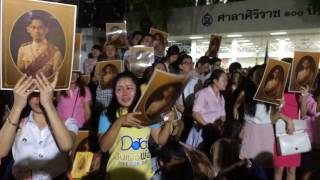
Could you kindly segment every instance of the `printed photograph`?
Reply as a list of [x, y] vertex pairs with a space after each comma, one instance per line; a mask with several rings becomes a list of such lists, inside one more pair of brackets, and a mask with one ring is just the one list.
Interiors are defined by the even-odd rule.
[[157, 69], [152, 76], [147, 86], [146, 90], [139, 100], [134, 110], [134, 111], [138, 112], [142, 112], [142, 115], [137, 117], [143, 121], [143, 125], [148, 125], [157, 123], [163, 121], [165, 121], [168, 114], [172, 109], [176, 101], [181, 94], [184, 88], [189, 80], [188, 76], [181, 75], [177, 75], [165, 72], [158, 70]]
[[279, 105], [280, 105], [282, 96], [285, 89], [285, 88], [289, 74], [290, 68], [290, 63], [285, 62], [277, 60], [269, 59], [267, 63], [267, 65], [263, 74], [262, 79], [256, 92], [254, 99], [255, 100], [272, 104]]
[[106, 23], [106, 35], [107, 43], [111, 43], [115, 45], [119, 48], [123, 48], [128, 47], [127, 32], [127, 30], [126, 23]]
[[206, 53], [206, 56], [213, 57], [217, 57], [218, 51], [219, 51], [222, 38], [221, 36], [211, 35], [211, 36], [208, 49]]
[[294, 57], [292, 64], [292, 69], [290, 79], [289, 91], [292, 92], [297, 92], [301, 91], [302, 87], [307, 87], [311, 88], [312, 87], [317, 75], [319, 63], [320, 53], [304, 52], [295, 52]]
[[111, 86], [114, 78], [120, 73], [124, 71], [124, 64], [122, 60], [107, 60], [109, 61], [105, 61], [99, 62], [96, 64], [95, 75], [99, 80], [101, 88], [104, 89], [105, 89]]
[[37, 74], [42, 73], [51, 80], [56, 72], [60, 73], [56, 89], [59, 90], [67, 89], [70, 83], [73, 55], [74, 37], [76, 13], [76, 7], [72, 5], [68, 5], [57, 3], [38, 1], [5, 0], [0, 3], [2, 3], [3, 11], [1, 18], [4, 23], [2, 27], [2, 35], [3, 39], [2, 44], [2, 81], [1, 85], [2, 89], [12, 89], [19, 78], [24, 74], [35, 77]]
[[129, 50], [129, 56], [128, 60], [129, 66], [130, 71], [134, 73], [136, 76], [141, 78], [142, 77], [144, 72], [147, 67], [151, 66], [154, 61], [154, 51], [153, 47], [130, 47]]

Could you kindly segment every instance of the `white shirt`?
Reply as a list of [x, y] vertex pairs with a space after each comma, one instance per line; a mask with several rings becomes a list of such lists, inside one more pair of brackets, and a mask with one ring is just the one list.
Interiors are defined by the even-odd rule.
[[[182, 105], [184, 105], [183, 98], [184, 95], [185, 100], [188, 96], [189, 96], [193, 94], [195, 91], [195, 87], [198, 82], [199, 79], [195, 76], [192, 74], [191, 73], [190, 79], [183, 91], [183, 96], [181, 94], [179, 98], [178, 97], [178, 102]], [[182, 116], [182, 115], [179, 111], [177, 114], [178, 118], [181, 118]]]
[[[32, 175], [32, 180], [50, 180], [66, 172], [67, 168], [66, 154], [61, 152], [60, 151], [55, 141], [52, 133], [49, 126], [47, 126], [40, 130], [34, 121], [31, 113], [21, 124], [21, 129], [18, 130], [12, 149], [13, 159], [14, 157], [13, 174], [15, 176], [17, 176], [18, 172], [27, 170], [31, 171]], [[77, 134], [78, 130], [77, 123], [75, 119], [69, 118], [65, 123], [67, 129]]]
[[245, 113], [244, 116], [244, 120], [252, 123], [259, 124], [267, 124], [272, 123], [271, 120], [271, 107], [270, 107], [268, 112], [266, 106], [266, 105], [261, 103], [257, 103], [256, 106], [256, 110], [255, 115], [254, 117], [250, 116], [249, 115]]

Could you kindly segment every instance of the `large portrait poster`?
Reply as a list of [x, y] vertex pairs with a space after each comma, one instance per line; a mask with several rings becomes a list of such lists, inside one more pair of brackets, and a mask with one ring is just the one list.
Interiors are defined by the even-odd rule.
[[107, 61], [103, 61], [99, 62], [96, 64], [95, 73], [95, 77], [97, 77], [99, 81], [100, 85], [100, 88], [104, 89], [111, 88], [114, 78], [120, 73], [124, 71], [124, 64], [122, 60], [109, 60]]
[[25, 0], [26, 1], [16, 0], [1, 0], [2, 13], [1, 15], [2, 27], [1, 32], [3, 37], [2, 41], [1, 86], [2, 89], [12, 89], [20, 77], [24, 74], [31, 76], [42, 73], [52, 81], [55, 73], [59, 71], [59, 77], [56, 89], [59, 90], [68, 89], [70, 83], [72, 66], [73, 61], [76, 11], [76, 6], [49, 2]]
[[143, 76], [143, 74], [146, 68], [150, 66], [154, 63], [154, 49], [153, 47], [135, 46], [129, 48], [129, 56], [128, 60], [129, 66], [129, 70], [137, 76], [137, 77], [142, 78]]
[[171, 74], [160, 70], [156, 70], [152, 76], [147, 86], [146, 90], [139, 100], [134, 110], [136, 112], [140, 112], [143, 114], [136, 117], [142, 121], [142, 125], [147, 126], [153, 124], [158, 123], [164, 120], [163, 116], [167, 115], [174, 105], [176, 101], [181, 94], [189, 80], [189, 76]]
[[263, 75], [262, 80], [254, 97], [254, 100], [260, 101], [277, 105], [280, 105], [283, 94], [286, 84], [290, 69], [290, 63], [272, 59], [269, 59], [265, 70]]
[[292, 69], [290, 78], [289, 91], [292, 92], [300, 92], [302, 87], [307, 87], [311, 88], [317, 76], [319, 63], [320, 53], [312, 52], [295, 52], [294, 57], [292, 64]]
[[125, 48], [128, 46], [127, 31], [126, 23], [106, 23], [106, 39], [108, 43], [111, 43], [115, 45], [116, 47], [121, 48]]
[[219, 51], [222, 38], [221, 36], [213, 35], [211, 35], [208, 49], [206, 53], [206, 56], [213, 57], [217, 57], [218, 51]]
[[80, 67], [81, 51], [81, 33], [76, 33], [75, 37], [74, 52], [73, 70], [74, 71], [80, 71]]

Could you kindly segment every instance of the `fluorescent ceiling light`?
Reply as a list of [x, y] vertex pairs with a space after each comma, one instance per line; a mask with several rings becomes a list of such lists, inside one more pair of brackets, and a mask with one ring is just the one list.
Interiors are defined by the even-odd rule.
[[177, 41], [171, 40], [167, 41], [171, 43], [173, 43]]
[[254, 45], [254, 43], [244, 43], [241, 45], [247, 46]]
[[202, 44], [209, 44], [209, 42], [202, 42]]
[[288, 33], [286, 32], [272, 32], [274, 33], [270, 33], [270, 35], [286, 35]]
[[238, 37], [242, 37], [244, 35], [238, 34], [230, 34], [226, 36], [232, 38]]
[[242, 43], [247, 43], [251, 41], [247, 39], [240, 39], [236, 41]]
[[202, 39], [204, 37], [200, 36], [190, 36], [189, 39]]

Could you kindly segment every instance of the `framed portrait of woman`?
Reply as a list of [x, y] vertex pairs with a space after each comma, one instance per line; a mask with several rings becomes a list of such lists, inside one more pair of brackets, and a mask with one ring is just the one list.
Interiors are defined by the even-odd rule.
[[209, 44], [208, 49], [206, 53], [206, 56], [213, 57], [217, 57], [218, 52], [220, 48], [221, 40], [222, 42], [222, 37], [220, 36], [215, 35], [211, 35]]
[[100, 85], [102, 89], [110, 88], [112, 85], [112, 83], [116, 76], [120, 73], [124, 71], [124, 64], [122, 60], [109, 60], [107, 61], [103, 61], [99, 62], [96, 64], [95, 73], [95, 77], [97, 77], [99, 79]]
[[177, 75], [170, 73], [164, 72], [160, 70], [155, 70], [155, 71], [150, 80], [143, 95], [140, 98], [134, 110], [134, 111], [143, 113], [137, 116], [145, 126], [157, 123], [163, 121], [165, 116], [171, 111], [176, 101], [181, 94], [184, 88], [189, 80], [188, 76], [181, 75]]
[[320, 53], [312, 52], [295, 52], [294, 54], [294, 58], [292, 64], [292, 69], [290, 77], [289, 91], [292, 92], [297, 92], [301, 91], [303, 87], [307, 87], [311, 88], [312, 87], [317, 75], [319, 63]]
[[20, 77], [24, 74], [35, 77], [37, 74], [42, 73], [49, 79], [49, 81], [53, 79], [55, 73], [59, 72], [59, 77], [56, 90], [64, 90], [69, 88], [74, 52], [74, 45], [76, 14], [76, 6], [58, 3], [26, 0], [25, 1], [17, 0], [1, 0], [1, 20], [2, 24], [1, 31], [2, 40], [1, 87], [3, 89], [12, 89]]
[[272, 104], [279, 105], [284, 92], [290, 68], [290, 63], [285, 62], [277, 60], [269, 59], [258, 88], [254, 97], [254, 100], [260, 101]]
[[118, 48], [126, 48], [128, 45], [127, 32], [127, 28], [126, 23], [106, 23], [106, 39], [108, 43], [112, 43], [113, 44]]

